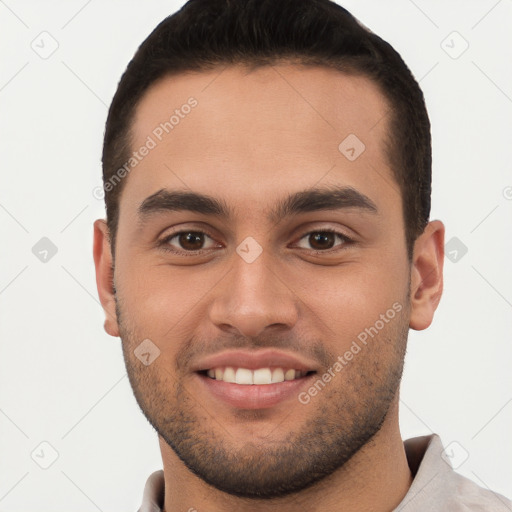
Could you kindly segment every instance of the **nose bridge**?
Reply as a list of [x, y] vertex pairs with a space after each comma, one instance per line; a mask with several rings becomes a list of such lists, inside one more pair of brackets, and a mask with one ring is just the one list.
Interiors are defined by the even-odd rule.
[[283, 282], [270, 253], [255, 245], [254, 240], [246, 240], [237, 247], [237, 252], [233, 254], [232, 270], [227, 274], [222, 286], [217, 293], [210, 312], [211, 321], [220, 328], [225, 329], [229, 327], [236, 329], [244, 336], [257, 337], [266, 327], [278, 325], [291, 328], [299, 318], [293, 293]]

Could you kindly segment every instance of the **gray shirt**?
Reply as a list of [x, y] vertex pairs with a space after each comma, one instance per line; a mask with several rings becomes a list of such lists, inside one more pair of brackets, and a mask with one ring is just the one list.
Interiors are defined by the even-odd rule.
[[[479, 512], [512, 512], [512, 501], [499, 494], [481, 487], [472, 481], [460, 475], [454, 471], [450, 463], [453, 452], [448, 448], [445, 452], [440, 437], [436, 434], [413, 438], [405, 441], [404, 445], [409, 466], [414, 479], [412, 484], [402, 501], [393, 512], [439, 512], [443, 511], [464, 512], [472, 511]], [[144, 491], [142, 504], [138, 512], [161, 512], [164, 501], [164, 472], [160, 470], [151, 474], [146, 483]]]

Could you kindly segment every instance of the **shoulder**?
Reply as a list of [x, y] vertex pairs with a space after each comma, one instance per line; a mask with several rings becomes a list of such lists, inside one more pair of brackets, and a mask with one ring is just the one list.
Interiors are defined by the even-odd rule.
[[447, 510], [455, 512], [502, 512], [512, 512], [512, 501], [501, 495], [480, 486], [471, 480], [455, 472], [450, 463], [450, 453], [444, 449], [440, 437], [436, 434], [405, 440], [404, 446], [410, 468], [414, 478], [412, 485], [395, 512], [415, 512]]
[[471, 480], [459, 474], [452, 470], [448, 487], [446, 485], [444, 498], [447, 506], [451, 506], [449, 510], [484, 512], [490, 511], [495, 512], [512, 512], [512, 501], [501, 495], [495, 492], [480, 486]]

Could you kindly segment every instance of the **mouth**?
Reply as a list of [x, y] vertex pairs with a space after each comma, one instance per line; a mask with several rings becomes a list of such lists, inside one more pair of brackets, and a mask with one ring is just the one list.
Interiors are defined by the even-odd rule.
[[308, 360], [294, 353], [266, 349], [258, 351], [230, 351], [219, 353], [204, 359], [197, 364], [193, 370], [203, 391], [208, 395], [209, 399], [219, 400], [222, 404], [239, 409], [267, 409], [288, 401], [298, 400], [299, 393], [310, 384], [318, 372], [319, 366], [315, 361]]

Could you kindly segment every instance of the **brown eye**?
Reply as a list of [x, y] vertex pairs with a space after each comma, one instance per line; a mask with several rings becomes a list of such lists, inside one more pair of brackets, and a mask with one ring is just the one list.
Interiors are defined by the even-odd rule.
[[[172, 234], [163, 239], [160, 245], [166, 250], [176, 253], [183, 253], [199, 251], [211, 248], [215, 246], [213, 239], [208, 235], [201, 231], [194, 231], [190, 230], [188, 231], [183, 231]], [[205, 248], [204, 244], [209, 240], [210, 242], [210, 246]]]
[[204, 234], [197, 232], [183, 232], [178, 235], [178, 241], [181, 247], [187, 250], [197, 250], [201, 249], [204, 242]]
[[[305, 234], [301, 239], [298, 245], [302, 248], [320, 252], [324, 251], [326, 252], [335, 247], [342, 247], [353, 241], [343, 234], [332, 230], [320, 230], [318, 231], [313, 231]], [[336, 239], [341, 240], [341, 243], [336, 243]]]
[[313, 249], [318, 250], [329, 249], [333, 247], [335, 242], [336, 237], [334, 233], [328, 232], [318, 232], [320, 233], [309, 234], [309, 242]]

